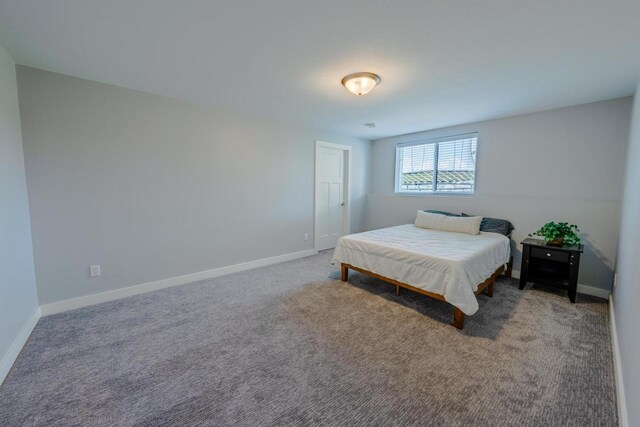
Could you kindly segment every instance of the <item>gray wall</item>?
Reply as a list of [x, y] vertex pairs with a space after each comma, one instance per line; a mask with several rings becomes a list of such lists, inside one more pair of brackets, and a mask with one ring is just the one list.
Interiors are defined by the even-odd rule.
[[36, 296], [35, 279], [25, 177], [25, 173], [16, 82], [15, 65], [7, 53], [0, 46], [0, 360], [4, 357], [21, 329], [38, 308], [38, 302]]
[[632, 119], [627, 165], [626, 178], [621, 220], [619, 254], [617, 268], [617, 282], [613, 292], [614, 310], [626, 399], [626, 404], [630, 426], [640, 426], [640, 366], [640, 317], [639, 313], [640, 301], [640, 167], [640, 83], [636, 91]]
[[[352, 146], [352, 231], [363, 230], [370, 142], [251, 118], [172, 99], [24, 67], [18, 67], [18, 78], [38, 292], [41, 305], [53, 302], [234, 264], [313, 248], [314, 139]], [[101, 264], [102, 277], [88, 278], [89, 264]], [[311, 236], [307, 242], [302, 239], [305, 232]]]
[[[550, 220], [566, 220], [580, 225], [586, 247], [580, 274], [580, 284], [609, 290], [612, 281], [618, 236], [619, 219], [625, 159], [627, 144], [631, 97], [548, 111], [434, 130], [375, 141], [372, 146], [371, 179], [371, 193], [368, 197], [366, 227], [370, 229], [415, 221], [415, 210], [432, 208], [509, 219], [515, 225], [514, 240], [519, 243], [528, 234]], [[402, 196], [394, 194], [395, 148], [397, 143], [464, 133], [479, 131], [476, 193], [472, 196]], [[519, 271], [521, 247], [517, 244], [514, 270]]]

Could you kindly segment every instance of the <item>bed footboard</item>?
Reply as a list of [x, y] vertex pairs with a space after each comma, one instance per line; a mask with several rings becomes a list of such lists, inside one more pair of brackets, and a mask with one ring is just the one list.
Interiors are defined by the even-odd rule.
[[[345, 282], [348, 281], [348, 270], [351, 269], [386, 282], [396, 286], [396, 293], [399, 295], [401, 287], [441, 301], [446, 301], [443, 295], [430, 292], [377, 274], [345, 263], [341, 263], [341, 280]], [[479, 285], [474, 295], [478, 295], [486, 289], [488, 297], [493, 297], [494, 283], [496, 278], [505, 271], [505, 266], [500, 266], [489, 278]], [[462, 329], [464, 325], [465, 315], [459, 308], [453, 306], [453, 320], [452, 325], [458, 329]]]

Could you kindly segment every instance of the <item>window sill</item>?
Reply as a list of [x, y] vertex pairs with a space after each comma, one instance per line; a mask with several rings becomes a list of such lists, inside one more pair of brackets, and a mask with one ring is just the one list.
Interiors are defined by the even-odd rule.
[[454, 197], [461, 196], [473, 196], [476, 194], [473, 192], [458, 192], [454, 193], [450, 192], [398, 192], [397, 191], [392, 194], [398, 196], [413, 196], [413, 197], [417, 196], [421, 197], [438, 196], [436, 197], [450, 196]]

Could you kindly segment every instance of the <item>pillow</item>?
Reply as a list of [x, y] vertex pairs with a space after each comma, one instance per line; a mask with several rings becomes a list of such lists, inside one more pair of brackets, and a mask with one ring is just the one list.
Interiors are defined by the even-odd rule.
[[444, 211], [436, 210], [424, 210], [424, 212], [449, 216], [459, 217], [463, 215], [461, 214], [456, 214]]
[[[507, 220], [487, 217], [484, 217], [480, 225], [480, 231], [488, 232], [492, 232], [502, 234], [509, 237], [514, 229], [514, 227], [511, 222]], [[462, 213], [461, 216], [466, 217], [470, 217], [472, 216]]]
[[463, 233], [474, 235], [479, 234], [479, 229], [482, 217], [473, 217], [469, 216], [465, 217], [452, 216], [448, 216], [440, 214], [436, 214], [420, 211], [418, 211], [415, 223], [415, 227], [445, 231]]

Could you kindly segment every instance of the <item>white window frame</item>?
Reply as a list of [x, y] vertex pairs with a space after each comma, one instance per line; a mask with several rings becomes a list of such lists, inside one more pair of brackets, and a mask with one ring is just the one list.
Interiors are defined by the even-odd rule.
[[[469, 132], [471, 133], [460, 134], [441, 137], [428, 139], [424, 139], [402, 143], [397, 143], [396, 148], [395, 177], [395, 184], [394, 186], [395, 194], [405, 195], [424, 196], [438, 195], [457, 196], [474, 195], [476, 190], [478, 173], [477, 162], [477, 153], [480, 140], [478, 132]], [[404, 191], [400, 190], [402, 169], [400, 151], [401, 148], [418, 145], [434, 144], [444, 142], [454, 141], [469, 138], [476, 137], [476, 155], [474, 161], [474, 182], [473, 191]]]

